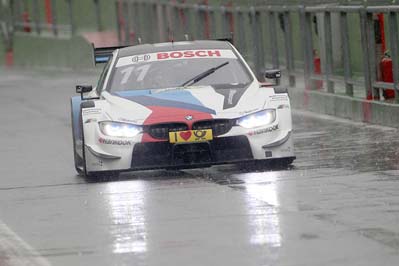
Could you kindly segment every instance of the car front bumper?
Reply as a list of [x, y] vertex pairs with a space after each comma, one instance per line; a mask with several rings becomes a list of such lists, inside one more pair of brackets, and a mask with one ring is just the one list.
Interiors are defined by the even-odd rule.
[[86, 144], [86, 159], [89, 172], [112, 171], [125, 171], [166, 168], [192, 168], [204, 166], [242, 162], [246, 161], [285, 158], [294, 158], [293, 146], [291, 132], [289, 131], [281, 132], [275, 132], [274, 140], [265, 142], [265, 137], [261, 135], [252, 136], [244, 135], [228, 136], [215, 138], [211, 141], [207, 142], [179, 144], [172, 144], [167, 141], [159, 142], [140, 142], [132, 144], [131, 146], [121, 147], [113, 152], [106, 153], [104, 150], [95, 150], [96, 146], [92, 147]]

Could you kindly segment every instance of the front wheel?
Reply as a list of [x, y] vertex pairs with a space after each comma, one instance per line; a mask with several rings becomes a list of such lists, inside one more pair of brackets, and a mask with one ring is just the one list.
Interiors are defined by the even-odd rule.
[[[73, 145], [74, 163], [75, 169], [79, 176], [84, 176], [84, 170], [83, 161], [82, 154], [81, 152], [79, 156], [78, 149], [78, 141], [76, 138], [75, 133], [76, 127], [75, 129], [74, 123], [73, 108], [71, 103], [71, 121], [72, 135]], [[79, 126], [81, 126], [80, 124], [79, 122]]]
[[270, 159], [264, 160], [257, 160], [239, 163], [238, 166], [241, 169], [247, 171], [253, 171], [274, 170], [285, 170], [290, 168], [292, 163], [295, 159], [295, 157], [289, 157], [287, 158]]

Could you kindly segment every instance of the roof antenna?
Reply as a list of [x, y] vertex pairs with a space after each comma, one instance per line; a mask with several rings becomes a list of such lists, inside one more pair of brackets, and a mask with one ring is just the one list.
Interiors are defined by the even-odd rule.
[[168, 26], [168, 36], [169, 40], [172, 44], [173, 46], [174, 42], [174, 34], [173, 30], [171, 30]]

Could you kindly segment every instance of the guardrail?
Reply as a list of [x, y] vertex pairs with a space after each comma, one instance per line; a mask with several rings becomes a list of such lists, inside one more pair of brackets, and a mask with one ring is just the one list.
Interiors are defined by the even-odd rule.
[[[282, 67], [288, 77], [287, 83], [294, 87], [299, 80], [304, 80], [305, 88], [309, 90], [321, 90], [331, 93], [344, 94], [353, 97], [362, 97], [372, 100], [383, 100], [386, 91], [394, 89], [394, 96], [384, 98], [393, 98], [390, 102], [398, 102], [399, 67], [398, 62], [398, 27], [397, 16], [399, 6], [345, 6], [337, 5], [309, 6], [277, 5], [241, 7], [230, 4], [219, 6], [212, 6], [204, 4], [186, 4], [184, 0], [164, 2], [149, 0], [115, 0], [117, 16], [118, 36], [122, 44], [150, 43], [175, 40], [220, 38], [232, 34], [236, 47], [248, 58], [257, 74], [267, 67], [278, 68]], [[382, 37], [376, 33], [376, 14], [384, 14], [388, 21], [381, 29], [390, 43], [382, 45], [390, 48], [392, 56], [392, 82], [382, 81], [378, 62], [383, 54], [377, 39]], [[352, 32], [360, 32], [360, 41], [353, 40]], [[320, 59], [315, 53], [316, 46], [321, 55]], [[361, 54], [361, 60], [352, 55]], [[388, 32], [383, 32], [386, 27]]]

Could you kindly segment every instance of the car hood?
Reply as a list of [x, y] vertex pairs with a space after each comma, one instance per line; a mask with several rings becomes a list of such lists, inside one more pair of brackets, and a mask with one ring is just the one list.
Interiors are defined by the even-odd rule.
[[259, 97], [259, 84], [254, 84], [245, 87], [238, 85], [202, 86], [183, 88], [175, 88], [144, 90], [125, 91], [109, 93], [103, 93], [103, 95], [110, 105], [107, 113], [110, 119], [116, 120], [135, 121], [144, 121], [147, 123], [155, 123], [175, 121], [192, 121], [216, 118], [233, 118], [259, 110], [265, 106], [265, 96]]

